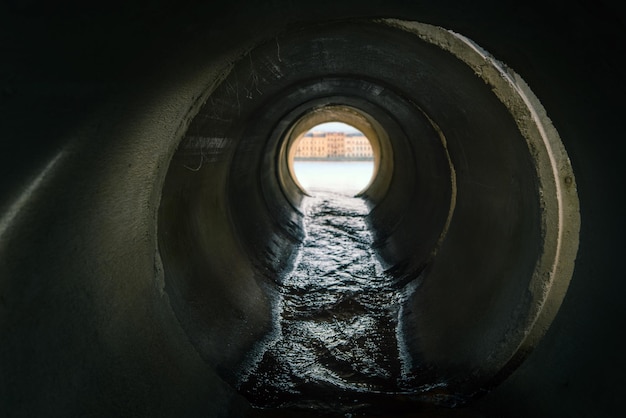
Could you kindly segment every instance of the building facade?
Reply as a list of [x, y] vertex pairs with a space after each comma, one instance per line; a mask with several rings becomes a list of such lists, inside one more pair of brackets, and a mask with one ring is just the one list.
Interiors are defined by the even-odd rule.
[[355, 133], [335, 132], [317, 132], [313, 131], [307, 133], [297, 140], [296, 145], [295, 159], [327, 159], [331, 160], [335, 159], [342, 160], [369, 160], [373, 159], [373, 152], [369, 140], [360, 132]]

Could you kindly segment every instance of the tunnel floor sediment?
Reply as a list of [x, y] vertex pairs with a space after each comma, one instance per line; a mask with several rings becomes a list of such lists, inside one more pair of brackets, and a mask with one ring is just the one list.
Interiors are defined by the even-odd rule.
[[406, 290], [397, 288], [392, 280], [383, 270], [372, 247], [372, 237], [365, 221], [368, 211], [364, 200], [345, 195], [326, 192], [307, 197], [303, 205], [306, 236], [293, 269], [284, 280], [279, 300], [278, 337], [265, 347], [265, 352], [240, 386], [240, 390], [255, 406], [263, 408], [301, 408], [338, 411], [368, 408], [385, 397], [396, 395], [406, 391], [406, 382], [404, 351], [398, 333], [398, 317]]

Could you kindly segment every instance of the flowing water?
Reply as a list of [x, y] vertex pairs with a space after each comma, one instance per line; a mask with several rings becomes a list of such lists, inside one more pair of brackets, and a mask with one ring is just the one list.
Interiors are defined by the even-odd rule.
[[240, 386], [240, 392], [260, 408], [313, 408], [317, 410], [350, 411], [365, 407], [378, 397], [399, 394], [406, 379], [404, 372], [407, 360], [398, 333], [398, 319], [403, 298], [407, 291], [395, 288], [392, 281], [383, 271], [372, 248], [372, 238], [365, 222], [367, 208], [363, 200], [327, 191], [306, 199], [303, 208], [305, 213], [304, 224], [306, 236], [293, 269], [285, 278], [278, 300], [278, 332], [274, 339], [266, 345], [256, 364], [249, 370]]

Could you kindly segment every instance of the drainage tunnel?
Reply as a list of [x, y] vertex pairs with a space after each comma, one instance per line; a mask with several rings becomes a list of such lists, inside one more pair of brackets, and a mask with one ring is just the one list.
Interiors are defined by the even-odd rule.
[[[617, 152], [605, 153], [596, 140], [612, 133], [611, 114], [609, 91], [587, 77], [597, 67], [579, 61], [589, 50], [575, 18], [585, 14], [608, 35], [602, 54], [623, 42], [623, 24], [600, 25], [611, 7], [570, 6], [562, 26], [552, 21], [558, 10], [546, 7], [542, 15], [504, 6], [418, 5], [337, 2], [327, 8], [279, 3], [241, 8], [189, 2], [179, 6], [76, 8], [66, 11], [7, 4], [7, 27], [16, 29], [20, 22], [35, 21], [33, 32], [8, 42], [16, 59], [9, 64], [3, 94], [7, 131], [0, 227], [2, 411], [3, 416], [289, 416], [571, 416], [575, 412], [614, 416], [622, 364], [615, 344], [617, 325], [623, 318], [610, 238], [619, 228], [611, 198]], [[361, 131], [370, 141], [374, 158], [373, 178], [346, 209], [309, 197], [294, 175], [295, 146], [304, 133], [324, 122], [343, 122]], [[307, 308], [311, 294], [329, 295], [346, 283], [295, 282], [294, 277], [312, 280], [315, 260], [336, 257], [339, 273], [361, 279], [368, 297], [338, 293], [336, 304], [321, 308], [324, 328], [319, 334], [302, 334], [289, 307]], [[310, 364], [301, 360], [285, 332], [292, 328], [308, 343], [331, 332], [342, 333], [359, 321], [342, 309], [361, 313], [381, 331], [373, 337], [360, 335], [363, 351], [340, 352], [316, 342], [323, 354]], [[272, 398], [260, 396], [259, 376], [300, 362], [313, 369], [321, 363], [330, 370], [340, 370], [342, 379], [312, 383], [298, 374], [284, 390], [274, 383]], [[328, 243], [312, 229], [310, 212], [336, 228], [328, 214], [346, 217], [359, 230], [349, 230], [363, 255], [352, 258], [329, 250], [345, 242]], [[362, 372], [367, 354], [384, 352], [389, 371]], [[611, 55], [596, 54], [603, 72], [615, 71]], [[109, 39], [104, 30], [115, 25], [120, 33]], [[623, 76], [615, 76], [613, 89], [623, 88]], [[289, 354], [268, 360], [269, 351]]]

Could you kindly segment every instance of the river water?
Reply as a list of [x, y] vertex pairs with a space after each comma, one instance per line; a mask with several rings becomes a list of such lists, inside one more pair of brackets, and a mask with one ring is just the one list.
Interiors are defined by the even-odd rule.
[[333, 411], [353, 411], [369, 405], [378, 397], [402, 392], [408, 360], [398, 333], [398, 319], [407, 289], [397, 289], [381, 267], [372, 248], [372, 238], [365, 221], [368, 211], [364, 202], [347, 194], [327, 191], [317, 193], [303, 203], [305, 238], [292, 271], [286, 276], [278, 298], [277, 334], [264, 348], [240, 385], [240, 392], [256, 406], [264, 408], [303, 408]]
[[319, 192], [328, 191], [343, 194], [353, 195], [363, 190], [369, 183], [373, 175], [374, 166], [373, 161], [294, 161], [294, 170], [296, 177], [303, 188], [310, 192]]

